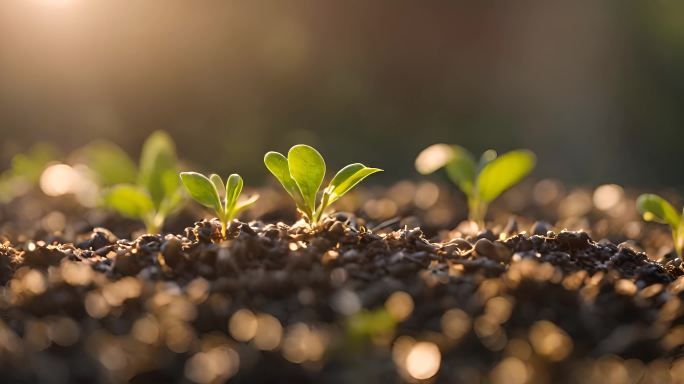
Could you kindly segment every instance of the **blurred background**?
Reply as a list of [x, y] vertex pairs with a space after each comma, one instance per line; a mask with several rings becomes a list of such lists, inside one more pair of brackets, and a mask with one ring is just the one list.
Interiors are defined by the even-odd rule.
[[318, 147], [334, 169], [352, 161], [361, 161], [387, 170], [374, 179], [375, 183], [418, 177], [412, 165], [417, 152], [435, 142], [459, 143], [477, 152], [490, 148], [505, 150], [526, 146], [540, 155], [536, 178], [555, 177], [571, 184], [623, 183], [638, 186], [683, 186], [684, 92], [684, 1], [477, 1], [469, 2], [343, 1], [329, 2], [129, 0], [2, 0], [0, 10], [0, 167], [7, 168], [13, 155], [26, 150], [35, 142], [49, 141], [66, 153], [97, 138], [110, 139], [136, 158], [144, 139], [155, 129], [166, 129], [176, 139], [179, 155], [202, 170], [242, 173], [253, 184], [266, 179], [261, 159], [265, 150], [284, 150], [301, 141]]

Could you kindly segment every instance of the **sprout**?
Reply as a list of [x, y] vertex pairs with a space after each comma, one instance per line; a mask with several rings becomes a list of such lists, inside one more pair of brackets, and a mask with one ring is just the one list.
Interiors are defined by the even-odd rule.
[[480, 227], [484, 227], [484, 221], [489, 204], [505, 191], [513, 186], [530, 173], [536, 162], [536, 156], [530, 150], [515, 150], [499, 156], [492, 149], [484, 152], [477, 163], [471, 153], [463, 147], [457, 145], [435, 144], [422, 151], [416, 159], [415, 164], [417, 170], [422, 174], [430, 174], [445, 166], [449, 178], [465, 193], [468, 200], [469, 214], [469, 219], [477, 223]]
[[183, 195], [180, 191], [180, 185], [177, 174], [175, 146], [171, 138], [165, 132], [156, 131], [148, 138], [143, 146], [136, 183], [129, 183], [119, 184], [106, 191], [104, 197], [105, 205], [117, 211], [123, 216], [143, 221], [148, 233], [157, 233], [161, 228], [167, 216], [177, 210], [183, 201]]
[[669, 225], [672, 231], [674, 246], [677, 256], [683, 258], [684, 240], [684, 227], [682, 218], [671, 204], [659, 196], [652, 194], [644, 194], [639, 196], [636, 203], [637, 209], [642, 215], [644, 220], [665, 224]]
[[326, 209], [333, 203], [368, 176], [383, 170], [376, 168], [371, 168], [359, 163], [354, 163], [346, 166], [338, 172], [323, 191], [319, 202], [317, 204], [317, 196], [326, 172], [326, 165], [320, 153], [310, 146], [300, 144], [292, 147], [289, 151], [287, 157], [277, 152], [268, 152], [263, 159], [267, 168], [278, 180], [290, 196], [294, 199], [299, 211], [303, 214], [310, 224], [314, 225], [318, 223]]
[[222, 226], [221, 232], [224, 238], [226, 236], [227, 224], [233, 220], [239, 213], [253, 205], [260, 196], [254, 195], [244, 201], [237, 203], [243, 188], [243, 179], [237, 174], [231, 174], [227, 179], [225, 185], [219, 175], [213, 174], [208, 178], [201, 174], [194, 172], [182, 172], [180, 176], [183, 184], [193, 199], [204, 206], [212, 209], [220, 221]]

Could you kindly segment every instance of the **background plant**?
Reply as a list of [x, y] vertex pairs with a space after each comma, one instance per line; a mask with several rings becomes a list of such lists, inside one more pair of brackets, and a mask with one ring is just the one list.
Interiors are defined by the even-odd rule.
[[167, 216], [179, 208], [183, 201], [183, 195], [180, 190], [180, 182], [178, 177], [177, 162], [175, 146], [171, 138], [164, 131], [155, 131], [145, 142], [142, 150], [136, 182], [119, 184], [105, 191], [104, 201], [107, 206], [117, 211], [123, 216], [143, 221], [148, 233], [157, 233], [161, 228]]
[[258, 195], [251, 196], [246, 200], [238, 203], [243, 187], [243, 180], [239, 174], [231, 174], [227, 179], [225, 185], [219, 175], [213, 174], [208, 178], [200, 173], [192, 172], [182, 172], [180, 175], [182, 182], [188, 192], [193, 199], [204, 206], [212, 209], [221, 223], [222, 227], [221, 232], [224, 237], [226, 236], [227, 224], [233, 220], [239, 213], [248, 208], [256, 202], [259, 197]]
[[382, 171], [381, 169], [367, 167], [360, 163], [349, 164], [338, 172], [322, 192], [320, 199], [317, 199], [318, 193], [326, 172], [326, 164], [319, 152], [307, 145], [300, 144], [292, 147], [288, 152], [287, 157], [277, 152], [268, 152], [263, 159], [267, 168], [279, 181], [287, 192], [294, 200], [298, 209], [309, 222], [314, 225], [319, 222], [326, 209], [360, 182], [371, 174]]
[[684, 225], [682, 217], [672, 205], [660, 196], [653, 194], [644, 194], [639, 196], [636, 203], [637, 209], [645, 220], [669, 225], [672, 232], [674, 247], [676, 253], [678, 257], [682, 258], [684, 247]]
[[0, 174], [0, 202], [7, 202], [35, 187], [38, 183], [41, 175], [43, 171], [49, 163], [57, 159], [59, 152], [55, 147], [48, 143], [37, 143], [24, 153], [19, 153], [13, 156], [11, 162], [11, 167]]
[[469, 211], [469, 219], [477, 223], [480, 227], [484, 227], [484, 222], [489, 204], [505, 191], [519, 182], [532, 171], [536, 164], [536, 156], [530, 150], [516, 150], [508, 152], [500, 156], [493, 150], [489, 150], [483, 153], [477, 162], [472, 154], [466, 149], [457, 145], [435, 144], [422, 151], [416, 159], [415, 164], [417, 170], [422, 174], [430, 174], [444, 167], [450, 179], [463, 191], [467, 198]]

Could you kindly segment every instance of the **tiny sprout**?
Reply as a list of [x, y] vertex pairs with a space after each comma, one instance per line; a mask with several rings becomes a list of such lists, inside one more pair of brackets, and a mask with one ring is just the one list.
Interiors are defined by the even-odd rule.
[[221, 232], [223, 237], [225, 237], [228, 223], [232, 221], [239, 213], [253, 205], [260, 196], [254, 195], [244, 201], [237, 203], [243, 188], [243, 179], [237, 174], [231, 174], [227, 179], [225, 185], [219, 175], [213, 174], [208, 178], [201, 174], [194, 172], [181, 172], [180, 176], [183, 184], [193, 199], [204, 206], [212, 209], [220, 221], [222, 226]]
[[277, 152], [268, 152], [263, 159], [268, 170], [275, 176], [295, 202], [299, 211], [303, 214], [310, 224], [314, 225], [319, 222], [327, 208], [368, 176], [383, 170], [376, 168], [371, 168], [359, 163], [350, 164], [340, 170], [333, 178], [323, 191], [319, 202], [317, 204], [317, 196], [326, 172], [326, 164], [320, 153], [310, 146], [300, 144], [292, 147], [289, 151], [287, 157]]
[[672, 231], [674, 246], [677, 256], [683, 258], [684, 240], [684, 224], [682, 217], [672, 205], [661, 197], [654, 194], [644, 194], [639, 196], [636, 202], [637, 209], [645, 220], [669, 225]]
[[175, 145], [166, 132], [156, 131], [148, 138], [143, 146], [136, 183], [117, 184], [105, 192], [104, 203], [124, 216], [143, 221], [148, 233], [158, 233], [162, 226], [167, 216], [177, 210], [183, 201], [183, 195], [180, 190], [180, 185], [177, 174]]
[[484, 227], [485, 216], [490, 203], [505, 191], [516, 184], [531, 172], [536, 163], [536, 156], [530, 150], [515, 150], [498, 156], [495, 150], [488, 150], [481, 155], [479, 162], [476, 162], [472, 154], [466, 149], [457, 145], [435, 144], [422, 151], [416, 159], [415, 164], [416, 169], [422, 174], [430, 174], [445, 166], [449, 178], [464, 192], [468, 200], [469, 219], [477, 223], [480, 227]]

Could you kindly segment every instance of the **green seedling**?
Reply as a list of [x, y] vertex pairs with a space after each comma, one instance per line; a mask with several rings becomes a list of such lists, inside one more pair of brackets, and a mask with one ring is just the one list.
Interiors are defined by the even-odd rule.
[[674, 243], [674, 248], [678, 257], [683, 258], [684, 242], [684, 221], [682, 217], [674, 207], [664, 199], [654, 194], [644, 194], [639, 196], [636, 203], [637, 209], [645, 220], [669, 225], [671, 229]]
[[300, 144], [292, 147], [289, 151], [287, 157], [277, 152], [268, 152], [263, 159], [267, 168], [278, 180], [291, 197], [295, 200], [298, 209], [309, 223], [314, 226], [319, 222], [327, 208], [368, 176], [383, 170], [376, 168], [371, 168], [359, 163], [350, 164], [340, 170], [333, 178], [328, 185], [322, 192], [320, 199], [317, 199], [326, 171], [326, 164], [320, 153], [310, 146]]
[[469, 151], [459, 145], [436, 144], [427, 148], [420, 153], [415, 162], [416, 169], [422, 174], [430, 174], [444, 167], [450, 179], [463, 191], [467, 198], [469, 211], [469, 219], [477, 223], [483, 229], [485, 225], [485, 218], [489, 204], [505, 191], [519, 182], [532, 171], [536, 163], [536, 156], [530, 150], [515, 150], [499, 156], [492, 150], [485, 151], [477, 162], [474, 157]]
[[180, 183], [178, 178], [177, 161], [174, 142], [165, 132], [156, 131], [146, 141], [143, 147], [136, 182], [119, 184], [114, 186], [105, 192], [104, 200], [106, 205], [119, 212], [123, 216], [143, 221], [148, 233], [158, 233], [168, 215], [180, 208], [184, 197], [180, 189]]
[[221, 231], [223, 237], [226, 236], [227, 225], [241, 212], [253, 205], [260, 196], [254, 195], [243, 201], [237, 202], [243, 190], [243, 179], [237, 174], [231, 174], [224, 184], [220, 176], [216, 174], [212, 174], [209, 178], [201, 174], [194, 172], [182, 172], [180, 175], [182, 182], [189, 194], [194, 200], [208, 208], [212, 209], [220, 221], [222, 226]]
[[11, 168], [5, 171], [0, 174], [0, 201], [7, 202], [24, 193], [38, 184], [42, 173], [48, 165], [51, 162], [58, 158], [59, 154], [55, 147], [48, 143], [38, 143], [33, 146], [25, 153], [20, 153], [13, 156], [11, 162]]
[[117, 145], [111, 142], [102, 140], [98, 140], [88, 144], [74, 152], [71, 157], [75, 163], [82, 164], [92, 171], [94, 181], [101, 187], [108, 187], [124, 183], [132, 184], [136, 183], [138, 172], [137, 166], [127, 153]]

